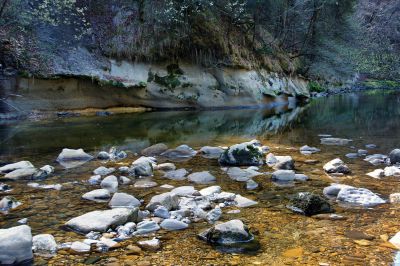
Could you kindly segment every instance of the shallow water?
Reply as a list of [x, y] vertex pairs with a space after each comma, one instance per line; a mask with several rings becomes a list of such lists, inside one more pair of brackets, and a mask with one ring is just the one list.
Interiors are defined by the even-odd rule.
[[[141, 256], [129, 255], [123, 247], [107, 253], [84, 255], [59, 254], [51, 259], [35, 257], [36, 264], [49, 262], [59, 265], [82, 263], [87, 257], [100, 256], [100, 264], [115, 263], [122, 265], [146, 264], [171, 265], [196, 265], [200, 264], [227, 265], [297, 265], [325, 263], [332, 265], [388, 265], [394, 261], [395, 251], [384, 245], [385, 236], [391, 237], [400, 230], [399, 206], [387, 204], [371, 209], [359, 209], [333, 204], [337, 214], [344, 215], [348, 219], [344, 221], [319, 220], [294, 214], [284, 208], [291, 194], [302, 191], [322, 193], [322, 189], [334, 180], [323, 173], [322, 167], [327, 161], [339, 157], [347, 163], [354, 173], [350, 176], [338, 178], [338, 182], [367, 188], [387, 198], [389, 194], [400, 191], [400, 179], [392, 177], [379, 180], [364, 175], [377, 168], [359, 159], [348, 159], [344, 155], [372, 143], [378, 147], [368, 152], [386, 154], [399, 145], [400, 137], [400, 93], [396, 91], [369, 91], [362, 93], [348, 94], [313, 100], [305, 106], [293, 108], [282, 106], [268, 110], [233, 110], [198, 112], [156, 112], [105, 117], [85, 117], [58, 119], [51, 121], [25, 121], [0, 124], [0, 162], [5, 163], [27, 159], [37, 166], [48, 164], [57, 166], [55, 175], [42, 183], [51, 184], [78, 181], [77, 184], [65, 185], [62, 191], [37, 190], [26, 186], [27, 181], [8, 182], [14, 189], [9, 193], [25, 204], [22, 207], [0, 217], [0, 228], [17, 225], [16, 220], [27, 217], [34, 233], [52, 233], [58, 242], [74, 241], [84, 238], [76, 233], [63, 231], [62, 224], [69, 219], [95, 209], [107, 209], [107, 203], [94, 203], [81, 200], [81, 194], [96, 188], [83, 182], [91, 176], [91, 171], [103, 163], [92, 161], [79, 168], [66, 170], [56, 164], [55, 159], [62, 148], [82, 148], [93, 154], [114, 146], [130, 152], [128, 158], [118, 165], [128, 165], [137, 157], [133, 154], [155, 143], [164, 142], [170, 147], [187, 144], [196, 149], [206, 146], [225, 146], [257, 138], [276, 155], [291, 155], [296, 161], [296, 172], [305, 173], [311, 180], [291, 186], [280, 186], [271, 182], [267, 175], [254, 178], [260, 185], [260, 189], [250, 192], [245, 190], [243, 183], [232, 181], [220, 168], [216, 160], [208, 159], [197, 156], [189, 161], [176, 163], [177, 167], [200, 171], [208, 170], [218, 178], [217, 183], [226, 191], [235, 192], [260, 202], [255, 208], [242, 209], [240, 214], [225, 214], [232, 208], [224, 209], [223, 221], [240, 218], [248, 225], [261, 244], [261, 250], [255, 255], [241, 255], [220, 253], [197, 239], [195, 235], [210, 226], [205, 223], [192, 224], [189, 229], [182, 232], [156, 233], [162, 236], [163, 250], [156, 252], [144, 252]], [[329, 134], [336, 137], [353, 139], [348, 146], [321, 146], [319, 134]], [[141, 189], [121, 185], [121, 190], [147, 200], [162, 189]], [[344, 234], [349, 230], [357, 230], [376, 237], [366, 244], [357, 243]], [[301, 155], [297, 149], [305, 144], [320, 148], [322, 152], [309, 156]], [[153, 178], [158, 184], [187, 185], [187, 181], [172, 181], [164, 179], [157, 172]], [[310, 158], [320, 161], [312, 165], [304, 162]], [[266, 173], [273, 170], [264, 165], [261, 170]], [[122, 243], [128, 245], [138, 239], [132, 239]], [[116, 166], [112, 162], [106, 166]]]

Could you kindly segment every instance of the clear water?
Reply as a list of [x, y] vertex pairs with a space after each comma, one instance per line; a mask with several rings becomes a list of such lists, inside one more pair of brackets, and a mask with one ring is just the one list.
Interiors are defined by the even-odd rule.
[[[188, 162], [177, 163], [178, 168], [183, 167], [194, 171], [208, 170], [218, 177], [218, 182], [225, 190], [240, 193], [259, 202], [257, 208], [245, 209], [238, 215], [224, 215], [223, 220], [238, 218], [243, 219], [257, 235], [263, 249], [254, 256], [221, 254], [196, 239], [196, 234], [209, 225], [197, 224], [183, 232], [166, 234], [163, 250], [157, 253], [146, 252], [133, 258], [123, 248], [101, 255], [102, 262], [117, 260], [120, 265], [132, 260], [158, 264], [224, 264], [295, 265], [326, 263], [333, 265], [387, 265], [393, 261], [394, 253], [392, 249], [382, 246], [382, 235], [391, 236], [400, 231], [399, 206], [387, 204], [373, 209], [351, 209], [334, 205], [337, 213], [347, 217], [347, 221], [334, 221], [318, 220], [293, 214], [284, 208], [289, 195], [299, 191], [311, 191], [319, 193], [333, 181], [322, 172], [322, 164], [337, 157], [342, 158], [353, 171], [353, 175], [335, 181], [371, 189], [386, 198], [391, 193], [400, 192], [399, 178], [372, 179], [365, 174], [377, 168], [359, 159], [347, 159], [344, 155], [372, 143], [378, 146], [369, 153], [387, 153], [394, 148], [400, 147], [400, 93], [396, 91], [368, 91], [363, 93], [348, 94], [313, 100], [307, 105], [290, 109], [285, 105], [269, 110], [230, 110], [195, 112], [191, 111], [177, 112], [156, 112], [100, 117], [80, 117], [41, 121], [3, 122], [0, 126], [0, 162], [4, 163], [28, 159], [37, 166], [48, 164], [57, 165], [54, 160], [63, 148], [82, 148], [93, 154], [114, 146], [130, 152], [129, 158], [121, 163], [127, 165], [137, 157], [133, 154], [155, 143], [163, 142], [172, 148], [185, 143], [196, 149], [206, 145], [213, 146], [218, 145], [225, 146], [257, 138], [277, 155], [292, 155], [296, 161], [296, 171], [307, 174], [312, 180], [289, 187], [281, 187], [274, 184], [266, 176], [255, 178], [262, 188], [251, 193], [245, 190], [243, 184], [231, 180], [220, 170], [216, 161], [197, 156]], [[23, 202], [25, 207], [0, 217], [0, 227], [15, 226], [17, 220], [28, 216], [33, 233], [53, 233], [59, 242], [83, 239], [77, 234], [63, 231], [61, 227], [66, 220], [91, 210], [108, 208], [106, 204], [88, 203], [79, 199], [82, 194], [94, 188], [80, 181], [86, 180], [100, 163], [93, 161], [80, 168], [68, 170], [57, 167], [56, 175], [44, 182], [50, 184], [77, 181], [81, 182], [60, 191], [45, 191], [26, 187], [27, 181], [7, 182], [15, 188], [10, 194]], [[60, 254], [50, 259], [37, 258], [39, 261], [57, 264], [82, 262], [82, 258], [94, 255], [81, 255]], [[349, 146], [321, 146], [319, 134], [329, 134], [336, 137], [353, 139]], [[368, 245], [360, 245], [345, 236], [345, 232], [350, 229], [362, 231], [375, 237]], [[145, 200], [161, 190], [142, 190], [127, 186], [123, 190]], [[302, 156], [297, 149], [305, 144], [320, 148], [322, 152], [311, 156]], [[187, 185], [184, 181], [174, 183], [156, 174], [153, 179], [160, 184]], [[283, 253], [293, 248], [301, 248], [301, 255], [291, 256]], [[304, 162], [309, 159], [319, 160], [314, 166]], [[265, 166], [261, 169], [266, 172], [272, 171]]]

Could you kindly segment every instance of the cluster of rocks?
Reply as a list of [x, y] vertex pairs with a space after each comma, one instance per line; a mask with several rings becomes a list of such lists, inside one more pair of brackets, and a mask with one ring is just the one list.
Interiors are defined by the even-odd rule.
[[51, 165], [46, 165], [38, 169], [31, 162], [27, 161], [21, 161], [19, 162], [5, 165], [0, 168], [0, 174], [4, 175], [0, 179], [11, 180], [39, 180], [44, 179], [51, 175], [54, 171], [54, 167], [50, 166]]

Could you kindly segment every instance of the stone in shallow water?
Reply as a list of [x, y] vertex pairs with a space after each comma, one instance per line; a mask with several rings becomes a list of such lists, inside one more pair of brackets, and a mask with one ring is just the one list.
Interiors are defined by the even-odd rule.
[[1, 167], [0, 168], [0, 173], [7, 173], [11, 172], [15, 170], [27, 168], [34, 168], [34, 166], [31, 162], [27, 161], [20, 161], [20, 162], [5, 165]]
[[154, 238], [151, 240], [146, 240], [137, 242], [137, 243], [142, 249], [152, 251], [156, 251], [160, 249], [161, 247], [161, 243], [159, 239]]
[[166, 151], [167, 149], [168, 151], [168, 146], [163, 143], [159, 143], [151, 146], [142, 150], [141, 153], [144, 156], [157, 156]]
[[341, 159], [337, 158], [335, 159], [330, 161], [323, 166], [323, 169], [328, 173], [340, 173], [347, 174], [351, 173], [351, 170], [349, 168]]
[[372, 144], [367, 144], [364, 146], [368, 149], [375, 149], [377, 146], [378, 145]]
[[384, 177], [385, 175], [385, 171], [382, 169], [375, 169], [374, 171], [367, 173], [368, 176], [379, 179], [380, 178]]
[[107, 168], [103, 166], [102, 166], [100, 167], [99, 167], [93, 171], [93, 174], [96, 175], [102, 175], [100, 176], [108, 175], [114, 172], [115, 170], [115, 168]]
[[365, 207], [372, 207], [377, 205], [386, 203], [386, 201], [381, 198], [377, 195], [369, 190], [364, 188], [359, 188], [349, 187], [347, 188], [342, 188], [339, 192], [337, 196], [337, 201], [354, 205], [357, 205]]
[[179, 203], [179, 197], [175, 194], [170, 192], [166, 192], [158, 195], [153, 196], [150, 201], [146, 207], [147, 210], [153, 211], [159, 206], [163, 206], [168, 210], [176, 209], [178, 207]]
[[389, 155], [390, 162], [391, 164], [395, 164], [400, 163], [400, 149], [395, 149], [391, 151]]
[[359, 157], [359, 154], [357, 153], [348, 153], [344, 156], [348, 157], [346, 158], [355, 159]]
[[199, 172], [193, 173], [188, 176], [188, 180], [191, 182], [198, 184], [207, 184], [212, 183], [216, 181], [216, 178], [207, 171], [202, 171], [204, 172]]
[[18, 226], [6, 229], [0, 229], [0, 261], [2, 265], [17, 265], [22, 264], [33, 259], [32, 246], [32, 239], [31, 228], [26, 225]]
[[400, 203], [400, 193], [392, 193], [392, 195], [391, 193], [389, 197], [390, 199], [390, 203], [396, 203], [396, 204]]
[[166, 219], [170, 218], [170, 214], [168, 210], [169, 209], [167, 209], [163, 206], [158, 206], [154, 211], [154, 216], [159, 217], [165, 219]]
[[343, 184], [339, 184], [333, 183], [329, 186], [324, 188], [323, 190], [323, 194], [327, 197], [337, 197], [337, 196], [341, 189], [346, 188], [352, 188], [354, 187], [347, 185]]
[[320, 149], [319, 149], [315, 147], [311, 147], [307, 145], [300, 147], [300, 153], [302, 153], [304, 155], [309, 155], [315, 153], [320, 152]]
[[256, 140], [251, 141], [233, 145], [223, 152], [219, 158], [219, 162], [221, 165], [242, 166], [263, 165], [263, 157], [264, 157], [260, 142]]
[[174, 170], [166, 172], [163, 177], [168, 179], [181, 181], [186, 179], [186, 175], [188, 174], [187, 170], [182, 168], [183, 169]]
[[134, 187], [137, 188], [149, 188], [156, 187], [158, 184], [156, 182], [149, 180], [139, 180], [135, 182]]
[[42, 176], [43, 171], [39, 172], [40, 171], [36, 168], [33, 167], [29, 168], [25, 168], [17, 169], [11, 172], [7, 173], [4, 177], [6, 179], [14, 180], [27, 179], [39, 179], [46, 176]]
[[227, 171], [228, 176], [233, 180], [241, 182], [246, 182], [252, 178], [253, 177], [258, 176], [263, 174], [259, 172], [258, 172], [250, 167], [246, 169], [242, 169], [238, 167], [229, 167]]
[[76, 231], [84, 233], [88, 233], [91, 231], [106, 232], [110, 228], [116, 227], [116, 226], [124, 224], [129, 221], [136, 221], [138, 216], [138, 208], [133, 209], [119, 208], [115, 209], [108, 210], [102, 211], [93, 211], [74, 218], [68, 221], [65, 225]]
[[212, 159], [216, 159], [220, 157], [220, 156], [224, 151], [224, 149], [220, 147], [216, 147], [207, 146], [200, 148], [200, 153], [201, 153], [203, 157]]
[[73, 168], [81, 165], [93, 159], [93, 156], [90, 155], [84, 152], [83, 149], [75, 149], [77, 150], [72, 149], [64, 148], [57, 158], [57, 162], [58, 162], [63, 166], [66, 168]]
[[326, 145], [335, 145], [342, 146], [347, 145], [353, 140], [347, 139], [336, 138], [332, 138], [328, 137], [330, 138], [321, 138], [321, 144]]
[[181, 221], [174, 219], [164, 219], [166, 220], [162, 221], [160, 225], [161, 227], [162, 228], [169, 231], [173, 231], [187, 229], [189, 225]]
[[156, 165], [154, 168], [154, 170], [169, 171], [177, 170], [176, 169], [176, 168], [175, 164], [171, 163], [161, 163], [163, 164]]
[[22, 203], [16, 200], [14, 197], [10, 196], [4, 196], [0, 202], [0, 211], [6, 211], [17, 208], [18, 207], [21, 205], [22, 205]]
[[218, 194], [222, 191], [220, 186], [211, 186], [200, 190], [199, 193], [203, 196], [210, 196], [214, 194]]
[[94, 185], [99, 184], [101, 181], [102, 177], [99, 175], [94, 175], [96, 176], [91, 176], [88, 181], [89, 184]]
[[136, 229], [138, 230], [134, 232], [134, 235], [139, 235], [148, 234], [152, 232], [158, 231], [160, 228], [160, 227], [156, 222], [152, 221], [143, 221], [139, 223], [138, 222]]
[[79, 253], [86, 253], [90, 252], [91, 246], [85, 243], [77, 241], [73, 242], [70, 248], [73, 251]]
[[400, 168], [396, 166], [387, 166], [389, 167], [385, 167], [384, 171], [384, 175], [388, 177], [389, 176], [400, 176]]
[[103, 189], [107, 189], [110, 193], [113, 193], [117, 191], [118, 189], [118, 181], [117, 177], [112, 175], [113, 176], [108, 176], [102, 180], [100, 184]]
[[48, 254], [52, 254], [56, 253], [57, 249], [57, 244], [54, 237], [50, 234], [38, 234], [40, 235], [35, 235], [33, 238], [33, 250], [35, 253]]
[[153, 174], [153, 165], [155, 165], [156, 159], [152, 157], [145, 157], [143, 156], [133, 162], [131, 167], [129, 171], [130, 173], [130, 175], [139, 176], [152, 176]]
[[197, 152], [187, 145], [180, 145], [174, 149], [170, 149], [160, 154], [161, 156], [166, 157], [171, 160], [188, 159], [196, 155], [198, 153]]
[[284, 182], [290, 181], [294, 181], [296, 176], [295, 177], [295, 172], [292, 170], [277, 170], [272, 174], [272, 178], [273, 180], [282, 181], [286, 181]]
[[299, 213], [309, 216], [322, 213], [327, 213], [334, 212], [329, 202], [320, 196], [309, 192], [300, 192], [295, 195], [292, 199], [287, 207], [293, 211]]
[[214, 224], [215, 222], [219, 220], [222, 215], [222, 211], [221, 208], [217, 207], [207, 213], [206, 218], [206, 219], [210, 224]]
[[294, 161], [291, 156], [276, 156], [271, 153], [267, 155], [267, 165], [270, 167], [272, 167], [277, 170], [293, 170], [294, 168]]
[[388, 158], [386, 155], [378, 154], [372, 154], [374, 155], [369, 155], [363, 160], [372, 164], [373, 165], [385, 164]]
[[306, 181], [310, 178], [309, 177], [303, 174], [295, 174], [295, 180], [300, 181]]
[[246, 189], [249, 190], [254, 190], [258, 188], [259, 187], [258, 183], [251, 179], [247, 181], [246, 184]]
[[179, 196], [190, 196], [199, 192], [192, 186], [180, 186], [182, 187], [178, 187], [172, 190], [171, 189], [171, 193], [173, 193]]
[[115, 193], [109, 203], [109, 206], [112, 208], [133, 208], [138, 207], [141, 205], [140, 201], [133, 196], [126, 193]]
[[249, 207], [258, 204], [257, 202], [244, 197], [238, 194], [235, 196], [235, 200], [234, 200], [237, 207]]

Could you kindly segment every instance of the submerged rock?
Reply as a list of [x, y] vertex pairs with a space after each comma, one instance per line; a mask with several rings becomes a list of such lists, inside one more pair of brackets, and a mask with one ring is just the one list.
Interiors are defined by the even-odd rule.
[[168, 146], [163, 143], [158, 143], [144, 149], [141, 151], [141, 155], [146, 156], [152, 157], [153, 156], [157, 156], [168, 150]]
[[327, 163], [323, 166], [323, 169], [328, 173], [337, 173], [350, 174], [351, 172], [351, 170], [349, 168], [341, 159], [337, 158]]
[[202, 240], [214, 245], [222, 251], [227, 252], [238, 252], [238, 253], [255, 251], [259, 249], [259, 244], [255, 241], [253, 236], [248, 229], [241, 220], [232, 220], [224, 223], [218, 224], [207, 230], [199, 234], [198, 237]]
[[7, 173], [11, 172], [15, 170], [29, 168], [34, 168], [34, 166], [31, 162], [27, 161], [21, 161], [19, 162], [5, 165], [1, 167], [0, 168], [0, 173]]
[[309, 155], [315, 153], [320, 152], [320, 149], [319, 149], [315, 147], [311, 147], [307, 145], [300, 147], [300, 153], [304, 155]]
[[100, 211], [93, 211], [74, 218], [68, 221], [65, 225], [76, 231], [83, 233], [88, 233], [92, 231], [102, 232], [106, 232], [110, 228], [114, 228], [119, 225], [122, 225], [130, 221], [136, 221], [138, 217], [138, 209], [117, 208], [115, 209]]
[[347, 145], [353, 140], [348, 139], [334, 138], [328, 137], [330, 138], [321, 138], [321, 144], [326, 145], [335, 145], [342, 146]]
[[50, 234], [38, 234], [40, 235], [35, 235], [33, 238], [33, 250], [35, 253], [46, 254], [55, 254], [57, 250], [57, 244], [54, 237]]
[[246, 189], [249, 190], [254, 190], [258, 188], [259, 186], [259, 184], [253, 180], [251, 179], [247, 181], [246, 182]]
[[227, 171], [228, 176], [233, 180], [241, 182], [246, 182], [250, 180], [252, 178], [256, 176], [257, 176], [264, 174], [257, 171], [252, 167], [250, 167], [246, 169], [242, 169], [238, 167], [229, 167]]
[[160, 154], [162, 156], [172, 160], [187, 159], [188, 159], [196, 155], [198, 153], [197, 152], [187, 145], [180, 145], [174, 149], [170, 149]]
[[189, 181], [198, 184], [208, 184], [212, 183], [216, 181], [216, 178], [207, 171], [202, 171], [204, 172], [199, 172], [193, 173], [191, 174], [187, 177]]
[[205, 146], [200, 149], [200, 153], [201, 153], [203, 157], [212, 159], [216, 159], [220, 157], [223, 152], [226, 150], [222, 149], [224, 148], [218, 147]]
[[329, 202], [320, 196], [309, 192], [300, 192], [295, 195], [292, 199], [287, 207], [293, 211], [307, 216], [310, 216], [322, 213], [327, 213], [334, 212]]
[[6, 229], [0, 229], [0, 263], [3, 265], [24, 265], [22, 264], [28, 262], [33, 259], [32, 246], [32, 240], [31, 227], [25, 225], [18, 226]]
[[221, 165], [242, 166], [251, 166], [255, 165], [255, 166], [263, 164], [263, 153], [260, 142], [256, 140], [251, 141], [233, 145], [223, 152], [219, 158], [219, 162]]
[[166, 172], [163, 177], [172, 180], [179, 180], [177, 181], [185, 180], [188, 173], [188, 171], [187, 170], [182, 168], [183, 169], [174, 170]]

